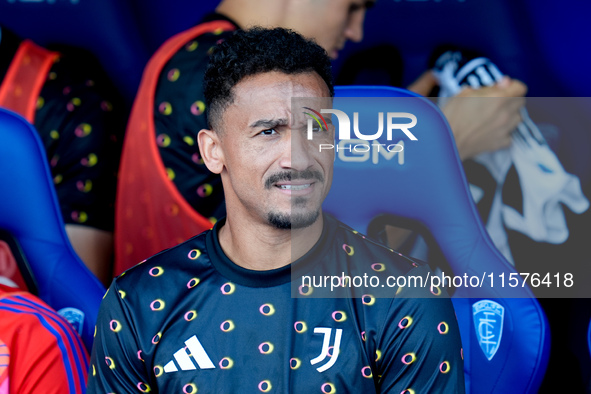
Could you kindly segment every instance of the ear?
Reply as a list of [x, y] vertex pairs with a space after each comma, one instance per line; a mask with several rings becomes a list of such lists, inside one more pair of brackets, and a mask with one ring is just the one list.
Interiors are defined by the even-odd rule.
[[224, 155], [221, 147], [219, 135], [215, 131], [207, 129], [202, 129], [198, 134], [197, 138], [202, 159], [209, 170], [213, 173], [220, 174], [224, 167]]

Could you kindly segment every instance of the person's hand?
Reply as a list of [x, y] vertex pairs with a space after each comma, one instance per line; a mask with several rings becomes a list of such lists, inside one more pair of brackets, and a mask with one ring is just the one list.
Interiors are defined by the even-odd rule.
[[419, 94], [423, 96], [428, 96], [433, 89], [438, 85], [437, 79], [431, 70], [428, 70], [422, 74], [410, 85], [406, 88], [415, 93]]
[[492, 86], [475, 89], [466, 88], [448, 101], [442, 110], [449, 123], [455, 138], [458, 151], [462, 160], [468, 159], [486, 151], [493, 151], [508, 147], [511, 143], [511, 133], [521, 121], [520, 109], [524, 106], [525, 101], [523, 97], [527, 91], [527, 87], [520, 81], [506, 77], [498, 83]]

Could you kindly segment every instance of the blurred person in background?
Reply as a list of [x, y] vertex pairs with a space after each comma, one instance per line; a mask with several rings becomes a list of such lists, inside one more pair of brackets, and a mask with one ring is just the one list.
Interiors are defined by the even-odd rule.
[[44, 145], [67, 234], [74, 249], [91, 271], [106, 285], [109, 281], [112, 270], [114, 207], [116, 177], [125, 122], [125, 112], [118, 94], [97, 62], [89, 53], [71, 48], [59, 48], [60, 52], [48, 50], [38, 46], [31, 41], [21, 39], [7, 29], [0, 27], [0, 106], [18, 113], [35, 126]]
[[75, 394], [85, 393], [89, 362], [87, 353], [80, 339], [71, 326], [65, 319], [38, 298], [27, 292], [3, 285], [0, 276], [0, 394], [31, 394], [35, 393], [54, 394], [70, 393]]
[[[226, 213], [220, 176], [210, 173], [201, 159], [195, 133], [207, 126], [206, 111], [203, 93], [203, 78], [213, 46], [230, 36], [234, 30], [254, 25], [290, 28], [315, 41], [326, 50], [331, 58], [336, 58], [347, 41], [360, 42], [363, 37], [363, 26], [366, 10], [376, 3], [371, 0], [283, 0], [270, 1], [249, 0], [222, 0], [213, 14], [206, 16], [199, 25], [177, 35], [165, 43], [154, 55], [147, 66], [127, 129], [122, 159], [117, 200], [115, 275], [119, 274], [144, 259], [207, 229]], [[507, 145], [507, 136], [520, 120], [519, 110], [512, 105], [501, 105], [497, 108], [467, 108], [469, 120], [462, 110], [449, 111], [448, 115], [463, 155], [472, 155], [481, 150]], [[464, 91], [464, 96], [519, 97], [526, 93], [525, 85], [508, 78], [501, 83], [481, 91]]]

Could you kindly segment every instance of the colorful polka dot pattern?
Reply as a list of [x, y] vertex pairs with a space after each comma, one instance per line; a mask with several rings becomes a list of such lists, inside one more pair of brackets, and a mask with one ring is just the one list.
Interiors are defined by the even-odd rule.
[[214, 46], [233, 33], [221, 30], [215, 32], [204, 34], [184, 45], [169, 61], [160, 74], [154, 101], [154, 119], [156, 131], [156, 142], [169, 180], [173, 182], [186, 201], [199, 213], [213, 222], [226, 215], [220, 176], [209, 172], [199, 154], [197, 135], [200, 130], [208, 127], [206, 116], [206, 106], [203, 91], [203, 78], [209, 60], [209, 56]]
[[[66, 224], [80, 224], [112, 232], [114, 225], [114, 210], [115, 190], [117, 181], [116, 176], [120, 154], [122, 138], [127, 120], [121, 104], [122, 100], [97, 62], [78, 53], [68, 52], [57, 59], [52, 66], [36, 101], [34, 125], [42, 140], [46, 152], [62, 215]], [[7, 34], [2, 40], [17, 40], [17, 38]], [[18, 47], [18, 40], [6, 46]], [[14, 53], [1, 53], [2, 56], [12, 57]], [[0, 82], [5, 78], [0, 69]]]
[[[115, 281], [115, 291], [108, 291], [105, 301], [113, 311], [108, 322], [99, 322], [95, 357], [102, 357], [104, 366], [96, 362], [98, 376], [108, 376], [109, 371], [120, 373], [132, 363], [135, 370], [150, 370], [152, 375], [133, 379], [136, 390], [162, 391], [162, 387], [184, 393], [210, 392], [209, 382], [216, 382], [216, 391], [240, 382], [245, 392], [319, 392], [323, 393], [370, 392], [378, 384], [387, 387], [396, 375], [396, 393], [437, 392], [441, 385], [455, 393], [454, 382], [462, 371], [461, 361], [462, 355], [453, 311], [441, 307], [424, 309], [424, 300], [447, 301], [424, 289], [424, 299], [402, 298], [393, 301], [366, 293], [355, 299], [330, 299], [290, 298], [285, 291], [290, 285], [255, 288], [243, 284], [240, 279], [221, 275], [212, 264], [213, 255], [204, 246], [209, 232], [150, 259], [127, 272]], [[379, 263], [366, 257], [367, 251], [359, 239], [348, 239], [333, 246], [338, 261], [347, 261], [353, 256], [367, 262], [367, 272], [376, 272], [375, 267], [394, 274], [392, 266], [384, 260]], [[130, 357], [112, 350], [129, 334], [135, 338], [127, 343], [139, 346], [129, 350]], [[191, 337], [197, 338], [203, 353], [188, 342]], [[142, 317], [142, 321], [130, 321], [129, 314]], [[436, 385], [427, 389], [421, 386], [425, 381]], [[206, 356], [212, 365], [200, 364]], [[94, 377], [88, 384], [98, 384]]]

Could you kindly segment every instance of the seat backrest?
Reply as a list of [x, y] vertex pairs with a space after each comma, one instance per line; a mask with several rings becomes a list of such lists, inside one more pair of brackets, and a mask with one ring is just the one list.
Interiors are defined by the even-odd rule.
[[62, 44], [86, 49], [95, 55], [114, 83], [131, 104], [140, 81], [143, 68], [149, 57], [149, 52], [137, 25], [134, 12], [128, 1], [112, 0], [35, 0], [9, 0], [0, 2], [0, 25], [5, 26], [23, 38], [28, 38], [43, 46], [54, 44]]
[[91, 350], [96, 319], [98, 311], [105, 289], [78, 257], [72, 248], [67, 237], [64, 226], [44, 149], [36, 130], [20, 116], [4, 109], [0, 109], [0, 187], [0, 229], [8, 231], [18, 242], [30, 266], [38, 288], [38, 296], [72, 323], [82, 338], [88, 350]]
[[[513, 289], [508, 292], [502, 291], [498, 282], [500, 275], [516, 276], [514, 269], [495, 248], [481, 222], [471, 197], [451, 131], [441, 112], [428, 100], [402, 89], [386, 87], [335, 87], [334, 108], [345, 112], [353, 120], [353, 113], [358, 112], [359, 130], [366, 135], [375, 133], [379, 112], [413, 113], [417, 119], [416, 126], [409, 130], [418, 140], [413, 141], [399, 130], [393, 130], [391, 141], [386, 140], [386, 125], [379, 141], [382, 151], [376, 152], [376, 141], [350, 140], [336, 154], [334, 176], [331, 190], [324, 204], [324, 209], [359, 231], [366, 232], [369, 222], [378, 215], [388, 214], [413, 220], [429, 231], [456, 276], [477, 277], [483, 284], [481, 288], [463, 287], [456, 289], [453, 300], [462, 336], [467, 391], [472, 393], [535, 392], [541, 383], [547, 364], [549, 352], [549, 335], [546, 317], [527, 286]], [[404, 147], [403, 151], [385, 153], [384, 148], [397, 143]], [[496, 285], [485, 282], [491, 274], [497, 281]]]

